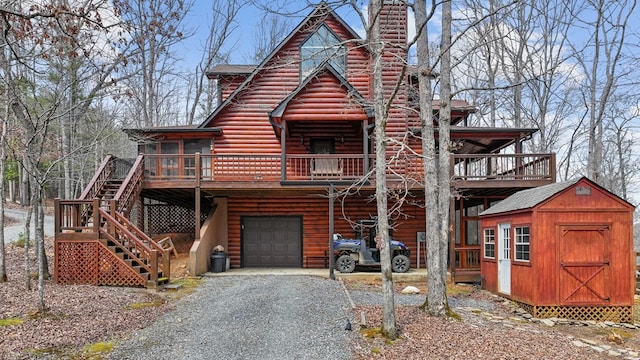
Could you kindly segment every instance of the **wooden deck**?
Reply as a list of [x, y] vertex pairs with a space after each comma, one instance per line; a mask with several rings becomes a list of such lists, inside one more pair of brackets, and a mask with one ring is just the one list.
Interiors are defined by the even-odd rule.
[[[244, 188], [248, 182], [257, 188], [264, 188], [334, 182], [351, 183], [360, 179], [373, 180], [372, 172], [375, 166], [375, 157], [359, 154], [299, 154], [291, 155], [275, 154], [269, 155], [251, 154], [219, 155], [188, 154], [190, 155], [144, 155], [144, 188], [155, 188], [232, 187], [235, 183]], [[555, 154], [514, 154], [510, 155], [496, 154], [470, 155], [453, 154], [451, 161], [452, 181], [457, 188], [528, 188], [555, 182]], [[421, 187], [423, 170], [422, 159], [418, 156], [400, 158], [389, 158], [389, 181], [400, 180], [402, 173], [416, 187]]]

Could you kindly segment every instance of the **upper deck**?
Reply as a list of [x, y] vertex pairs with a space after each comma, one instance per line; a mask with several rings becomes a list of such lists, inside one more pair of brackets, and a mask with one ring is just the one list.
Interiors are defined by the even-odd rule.
[[[263, 188], [287, 188], [315, 186], [325, 186], [330, 183], [344, 185], [360, 182], [364, 187], [373, 186], [373, 174], [375, 167], [375, 157], [361, 154], [301, 154], [289, 155], [275, 154], [271, 155], [251, 154], [224, 155], [184, 154], [176, 155], [148, 154], [144, 156], [144, 189], [189, 188], [199, 187], [204, 189]], [[555, 154], [452, 154], [451, 159], [451, 174], [452, 186], [459, 189], [506, 188], [530, 188], [555, 182]], [[402, 181], [407, 183], [409, 188], [423, 188], [423, 160], [420, 156], [414, 155], [401, 158], [387, 158], [389, 182]]]

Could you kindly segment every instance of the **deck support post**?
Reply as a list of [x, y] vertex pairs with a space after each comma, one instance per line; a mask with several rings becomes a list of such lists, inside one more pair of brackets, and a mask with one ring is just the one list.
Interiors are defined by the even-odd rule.
[[200, 240], [201, 222], [200, 220], [201, 216], [201, 190], [200, 186], [199, 186], [195, 188], [195, 207], [194, 211], [195, 215], [195, 240]]
[[334, 233], [334, 184], [330, 182], [329, 187], [329, 271], [330, 279], [335, 280], [334, 267], [334, 255], [333, 257], [334, 249], [333, 235]]
[[451, 281], [455, 284], [455, 266], [456, 268], [455, 259], [455, 243], [456, 239], [455, 224], [455, 200], [452, 196], [450, 200], [449, 213], [449, 265], [451, 277]]

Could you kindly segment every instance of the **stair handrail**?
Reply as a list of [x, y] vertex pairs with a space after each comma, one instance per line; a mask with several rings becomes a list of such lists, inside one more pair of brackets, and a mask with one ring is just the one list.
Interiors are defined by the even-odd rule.
[[[170, 261], [171, 251], [162, 247], [159, 243], [154, 240], [136, 226], [123, 214], [116, 211], [115, 214], [116, 221], [120, 224], [122, 224], [134, 235], [136, 240], [141, 242], [151, 249], [151, 253], [156, 255], [151, 257], [151, 262], [155, 271], [152, 275], [157, 277], [157, 271], [159, 266], [162, 270], [164, 278], [169, 279], [171, 275], [170, 266]], [[162, 260], [158, 265], [158, 254], [159, 253]], [[115, 201], [113, 201], [111, 206], [114, 206]]]
[[115, 219], [117, 223], [125, 227], [129, 233], [135, 236], [136, 240], [141, 242], [143, 244], [150, 250], [154, 249], [160, 252], [164, 252], [164, 250], [160, 244], [159, 244], [146, 234], [136, 226], [120, 212], [116, 212]]
[[[157, 283], [160, 268], [165, 278], [170, 278], [170, 251], [164, 249], [149, 237], [142, 232], [123, 215], [117, 212], [115, 217], [104, 209], [98, 208], [98, 214], [105, 219], [105, 226], [100, 227], [100, 233], [107, 237], [150, 274], [151, 278], [151, 282]], [[125, 238], [131, 245], [127, 247], [120, 239]], [[163, 261], [158, 261], [158, 257], [162, 257]], [[140, 235], [144, 240], [142, 240], [136, 235]], [[147, 262], [143, 261], [146, 259], [150, 260]], [[135, 248], [135, 252], [130, 250]]]
[[104, 183], [110, 178], [113, 171], [112, 162], [115, 158], [114, 156], [109, 154], [104, 159], [91, 180], [87, 185], [82, 193], [79, 198], [79, 200], [90, 200], [96, 197]]
[[[120, 223], [105, 210], [101, 208], [98, 208], [99, 215], [106, 220], [106, 226], [100, 227], [100, 232], [105, 235], [127, 254], [150, 273], [153, 273], [151, 266], [143, 261], [146, 259], [151, 259], [152, 255], [152, 249], [137, 238], [125, 225]], [[127, 246], [120, 241], [122, 237], [129, 241], [132, 246]], [[137, 254], [130, 250], [135, 248]], [[111, 227], [112, 232], [108, 231]]]
[[143, 154], [139, 154], [122, 184], [120, 186], [113, 199], [117, 204], [116, 211], [128, 215], [131, 210], [131, 205], [140, 193], [142, 188], [144, 156]]

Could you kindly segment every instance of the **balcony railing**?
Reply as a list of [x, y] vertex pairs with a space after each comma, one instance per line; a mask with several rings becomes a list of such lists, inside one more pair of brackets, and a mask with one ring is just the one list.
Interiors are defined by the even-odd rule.
[[453, 180], [547, 180], [555, 181], [555, 154], [476, 154], [472, 155], [460, 154], [455, 154], [451, 163], [451, 172]]
[[[146, 154], [144, 161], [144, 177], [146, 181], [181, 182], [254, 182], [317, 181], [335, 180], [351, 181], [364, 178], [375, 167], [375, 159], [372, 155], [367, 158], [361, 154], [291, 154], [284, 157], [279, 154], [268, 155], [252, 154], [223, 155], [219, 154], [210, 155], [200, 154], [166, 155]], [[521, 154], [505, 155], [499, 154], [469, 155], [453, 154], [451, 164], [451, 172], [453, 181], [502, 180], [555, 180], [555, 154]], [[418, 181], [422, 179], [422, 159], [418, 156], [408, 156], [401, 158], [389, 158], [387, 170], [391, 179], [398, 178], [403, 175]]]

